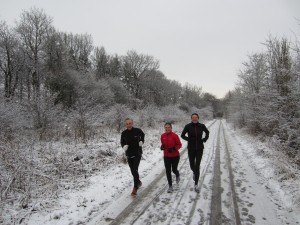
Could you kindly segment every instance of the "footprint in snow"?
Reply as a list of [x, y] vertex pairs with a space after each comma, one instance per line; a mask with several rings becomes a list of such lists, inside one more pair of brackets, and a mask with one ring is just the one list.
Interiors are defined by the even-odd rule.
[[251, 207], [253, 206], [253, 203], [250, 203], [246, 206]]
[[246, 191], [246, 187], [244, 187], [241, 189], [241, 193], [247, 192]]

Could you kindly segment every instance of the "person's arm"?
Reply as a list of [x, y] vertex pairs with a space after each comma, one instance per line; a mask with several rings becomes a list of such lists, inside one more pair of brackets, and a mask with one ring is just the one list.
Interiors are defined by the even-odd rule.
[[188, 137], [186, 135], [187, 131], [188, 133], [187, 125], [186, 125], [183, 130], [181, 134], [181, 138], [187, 141], [188, 141]]
[[182, 147], [182, 143], [181, 142], [178, 135], [176, 133], [175, 136], [175, 146], [176, 150], [178, 150]]
[[141, 140], [144, 144], [144, 141], [145, 135], [143, 131], [141, 129]]
[[160, 140], [161, 138], [161, 145], [160, 149], [163, 150], [164, 150], [165, 147], [163, 141], [162, 136], [163, 136], [162, 134]]
[[205, 137], [202, 139], [204, 143], [205, 142], [208, 140], [209, 136], [209, 132], [205, 125], [203, 123], [203, 130], [205, 133]]
[[126, 142], [125, 136], [124, 138], [124, 133], [122, 133], [121, 136], [120, 142], [123, 149], [124, 145], [128, 144]]
[[140, 129], [140, 142], [141, 140], [144, 144], [144, 140], [145, 136], [144, 132]]
[[138, 143], [139, 147], [142, 147], [144, 143], [144, 139], [145, 135], [143, 131], [141, 129], [137, 128], [136, 128], [139, 138], [139, 139]]

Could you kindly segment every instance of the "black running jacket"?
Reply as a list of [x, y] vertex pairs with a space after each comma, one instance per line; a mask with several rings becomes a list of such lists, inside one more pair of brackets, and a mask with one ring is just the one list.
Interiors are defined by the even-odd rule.
[[142, 153], [142, 147], [139, 146], [139, 142], [142, 141], [144, 144], [144, 137], [145, 135], [141, 129], [133, 127], [131, 130], [129, 130], [127, 129], [122, 132], [121, 137], [121, 143], [122, 149], [124, 145], [128, 145], [128, 149], [126, 152], [126, 156], [130, 157], [135, 156], [141, 155]]
[[[204, 149], [204, 145], [203, 142], [206, 142], [209, 137], [209, 132], [205, 125], [200, 123], [188, 123], [184, 128], [181, 135], [181, 138], [187, 141], [188, 141], [188, 149], [191, 150], [202, 150]], [[202, 138], [204, 132], [206, 137]], [[185, 135], [188, 134], [188, 136]]]

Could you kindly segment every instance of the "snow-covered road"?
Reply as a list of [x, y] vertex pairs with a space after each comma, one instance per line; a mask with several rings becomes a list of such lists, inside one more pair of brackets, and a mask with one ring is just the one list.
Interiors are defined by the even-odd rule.
[[196, 193], [193, 188], [193, 181], [185, 148], [181, 154], [179, 168], [181, 179], [180, 183], [176, 185], [173, 193], [167, 193], [167, 183], [161, 155], [157, 156], [158, 149], [148, 154], [146, 160], [141, 162], [141, 174], [143, 185], [134, 199], [130, 195], [132, 182], [130, 173], [127, 165], [121, 165], [116, 168], [112, 168], [91, 180], [91, 184], [87, 189], [71, 193], [61, 200], [59, 208], [43, 215], [37, 214], [32, 216], [28, 224], [76, 224], [133, 224], [137, 225], [144, 224], [255, 224], [263, 225], [268, 224], [276, 225], [283, 224], [300, 224], [299, 217], [296, 210], [289, 212], [284, 209], [267, 190], [262, 184], [255, 170], [250, 166], [250, 162], [239, 141], [231, 132], [225, 121], [216, 120], [206, 124], [210, 131], [210, 137], [206, 144], [200, 170], [200, 194]]

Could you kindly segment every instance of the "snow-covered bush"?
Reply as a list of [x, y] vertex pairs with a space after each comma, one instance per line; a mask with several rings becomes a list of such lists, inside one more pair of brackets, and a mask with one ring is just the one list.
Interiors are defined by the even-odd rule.
[[169, 105], [162, 108], [161, 107], [161, 111], [163, 118], [163, 122], [168, 122], [175, 123], [179, 122], [184, 121], [186, 120], [187, 114], [178, 107], [179, 106], [173, 105]]
[[149, 105], [147, 106], [141, 110], [138, 111], [139, 119], [139, 125], [142, 127], [155, 127], [157, 123], [158, 122], [162, 120], [162, 115], [159, 109], [156, 107], [152, 105]]
[[226, 97], [226, 117], [238, 127], [246, 127], [253, 135], [262, 135], [278, 140], [278, 148], [295, 161], [299, 166], [299, 160], [298, 162], [300, 141], [299, 137], [300, 117], [300, 110], [299, 55], [299, 50], [293, 50], [289, 41], [285, 38], [280, 39], [274, 38], [270, 38], [265, 42], [266, 50], [262, 53], [250, 55], [247, 61], [243, 63], [243, 66], [239, 74], [239, 79], [235, 91], [229, 93]]
[[117, 104], [113, 106], [109, 108], [109, 109], [105, 114], [105, 120], [104, 122], [109, 128], [117, 130], [117, 132], [120, 132], [124, 125], [124, 122], [126, 118], [130, 118], [131, 117], [130, 113], [130, 109], [125, 105]]

